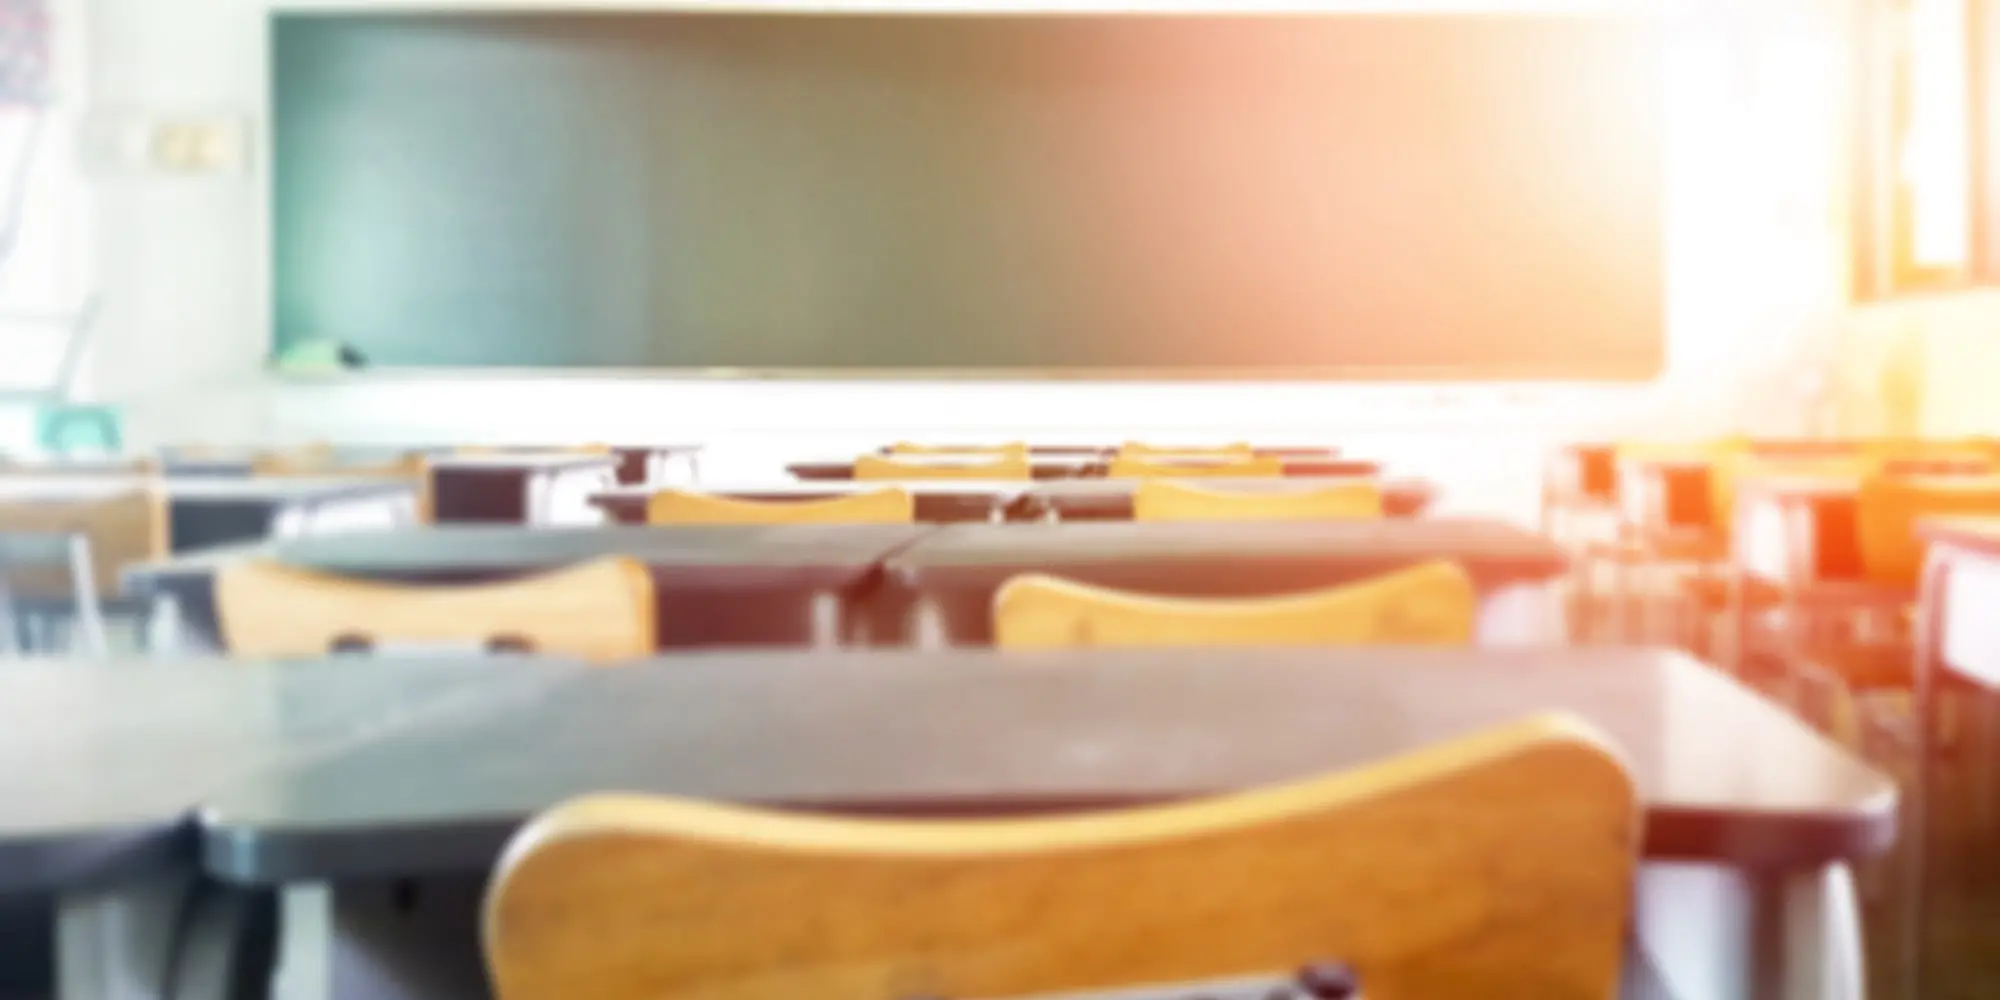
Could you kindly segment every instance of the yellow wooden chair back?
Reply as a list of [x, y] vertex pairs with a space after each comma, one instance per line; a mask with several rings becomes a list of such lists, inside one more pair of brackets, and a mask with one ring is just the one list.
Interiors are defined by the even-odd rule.
[[658, 491], [647, 500], [647, 522], [655, 525], [882, 524], [909, 524], [915, 520], [914, 498], [907, 490], [891, 487], [825, 499], [807, 500], [747, 500], [679, 490]]
[[[130, 489], [113, 483], [116, 491], [82, 499], [55, 490], [42, 497], [31, 491], [11, 494], [0, 500], [0, 532], [75, 533], [89, 539], [91, 572], [100, 599], [114, 598], [121, 590], [121, 572], [128, 565], [165, 558], [171, 550], [171, 525], [166, 495], [160, 485], [134, 482]], [[75, 591], [68, 569], [36, 566], [7, 569], [4, 581], [15, 596], [70, 598]]]
[[1030, 480], [1033, 476], [1032, 464], [1025, 451], [986, 458], [967, 456], [967, 461], [947, 463], [902, 461], [884, 456], [862, 455], [854, 462], [853, 479], [863, 481], [978, 480]]
[[1379, 645], [1463, 646], [1473, 641], [1477, 620], [1477, 594], [1466, 572], [1454, 563], [1434, 561], [1357, 583], [1306, 593], [1271, 597], [1203, 599], [1153, 596], [1091, 586], [1043, 575], [1025, 575], [1009, 580], [994, 597], [995, 644], [1003, 649], [1047, 649], [1101, 647]]
[[1875, 476], [1864, 482], [1859, 495], [1857, 517], [1858, 543], [1864, 571], [1871, 581], [1891, 586], [1915, 586], [1924, 556], [1924, 544], [1915, 531], [1919, 521], [1926, 518], [1955, 515], [2000, 515], [2000, 476]]
[[605, 661], [646, 656], [655, 653], [655, 607], [651, 575], [641, 563], [625, 558], [606, 558], [524, 579], [468, 585], [413, 584], [355, 580], [259, 561], [226, 565], [216, 574], [215, 597], [224, 642], [231, 655], [279, 659], [323, 656], [348, 641], [359, 640], [372, 645], [402, 645], [511, 643], [538, 654]]
[[1113, 479], [1261, 478], [1282, 477], [1285, 473], [1283, 458], [1275, 456], [1226, 457], [1211, 459], [1173, 455], [1172, 459], [1146, 459], [1120, 455], [1109, 463], [1106, 476]]
[[1880, 467], [1880, 458], [1858, 449], [1853, 453], [1804, 456], [1763, 456], [1744, 451], [1719, 451], [1710, 468], [1710, 503], [1715, 529], [1724, 536], [1729, 535], [1734, 527], [1734, 514], [1739, 485], [1743, 480], [1755, 476], [1779, 476], [1857, 478], [1870, 475]]
[[413, 477], [428, 475], [428, 462], [422, 454], [408, 454], [391, 459], [366, 462], [344, 463], [335, 454], [312, 451], [294, 453], [270, 452], [259, 454], [252, 459], [251, 471], [254, 476], [283, 477], [323, 477], [378, 478]]
[[1142, 460], [1166, 460], [1200, 458], [1214, 459], [1219, 458], [1249, 459], [1255, 457], [1255, 451], [1249, 443], [1233, 443], [1215, 446], [1160, 446], [1137, 442], [1127, 442], [1118, 449], [1117, 456]]
[[1029, 446], [1024, 442], [1011, 442], [995, 445], [928, 445], [909, 442], [897, 442], [886, 449], [891, 456], [1019, 456], [1025, 459], [1029, 454]]
[[1383, 496], [1379, 485], [1371, 480], [1358, 480], [1308, 491], [1255, 493], [1212, 490], [1170, 480], [1149, 480], [1139, 484], [1133, 494], [1133, 516], [1136, 521], [1188, 522], [1237, 521], [1310, 521], [1376, 519], [1383, 517]]
[[483, 937], [497, 1000], [890, 1000], [915, 997], [1012, 998], [1286, 973], [1305, 962], [1333, 958], [1353, 966], [1368, 1000], [1611, 1000], [1618, 987], [1640, 824], [1633, 783], [1617, 758], [1585, 725], [1562, 717], [1538, 717], [1434, 746], [1365, 769], [1194, 802], [1053, 818], [919, 821], [813, 815], [669, 798], [600, 795], [563, 804], [533, 820], [507, 849], [487, 898]]

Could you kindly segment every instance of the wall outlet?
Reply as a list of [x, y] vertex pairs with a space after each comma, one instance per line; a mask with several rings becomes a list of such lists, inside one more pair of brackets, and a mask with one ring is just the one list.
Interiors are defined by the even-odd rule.
[[80, 134], [81, 161], [87, 173], [96, 176], [152, 176], [171, 177], [238, 176], [248, 173], [251, 159], [252, 131], [249, 116], [220, 113], [183, 113], [99, 108], [86, 115]]

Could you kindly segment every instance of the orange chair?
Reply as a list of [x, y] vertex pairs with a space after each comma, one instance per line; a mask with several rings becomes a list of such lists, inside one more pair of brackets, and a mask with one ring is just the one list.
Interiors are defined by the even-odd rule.
[[899, 442], [889, 446], [886, 450], [890, 456], [1018, 456], [1025, 458], [1029, 455], [1029, 446], [1024, 442], [1009, 442], [997, 445], [926, 445], [907, 442]]
[[1249, 443], [1233, 443], [1216, 446], [1159, 446], [1136, 442], [1127, 442], [1118, 449], [1116, 456], [1143, 460], [1208, 459], [1249, 459], [1255, 457], [1255, 451]]
[[1915, 588], [1925, 551], [1915, 528], [1925, 518], [1958, 515], [2000, 515], [2000, 476], [1903, 476], [1881, 475], [1869, 478], [1862, 486], [1857, 501], [1857, 525], [1859, 548], [1863, 570], [1872, 581], [1895, 587]]
[[1155, 522], [1272, 521], [1310, 521], [1376, 519], [1383, 517], [1383, 498], [1380, 486], [1372, 480], [1359, 480], [1307, 491], [1247, 493], [1212, 490], [1169, 480], [1150, 480], [1140, 483], [1133, 493], [1133, 518], [1137, 521]]
[[902, 461], [881, 456], [863, 455], [854, 460], [853, 478], [858, 481], [981, 480], [1028, 480], [1033, 478], [1033, 466], [1025, 452], [1000, 455], [989, 460], [971, 460], [951, 463]]
[[1554, 715], [1492, 729], [1350, 772], [1201, 800], [1108, 812], [1033, 818], [914, 820], [815, 815], [695, 800], [607, 795], [565, 803], [528, 823], [505, 852], [486, 902], [483, 939], [497, 1000], [886, 1000], [914, 997], [988, 998], [1081, 995], [1145, 985], [1166, 996], [1201, 992], [1165, 988], [1289, 970], [1334, 957], [1352, 967], [1368, 1000], [1611, 1000], [1619, 986], [1641, 823], [1634, 784], [1613, 750], [1583, 724]]
[[654, 595], [650, 571], [634, 560], [610, 557], [525, 579], [467, 585], [409, 584], [354, 580], [260, 561], [224, 565], [215, 576], [215, 598], [224, 644], [234, 656], [271, 659], [319, 657], [353, 640], [369, 646], [509, 643], [540, 654], [605, 661], [648, 656], [657, 650]]
[[1087, 585], [1043, 575], [1025, 575], [1008, 580], [996, 594], [993, 613], [995, 644], [1005, 650], [1105, 647], [1364, 645], [1469, 645], [1476, 635], [1477, 593], [1464, 569], [1440, 560], [1357, 583], [1308, 593], [1270, 597], [1202, 599], [1153, 596]]

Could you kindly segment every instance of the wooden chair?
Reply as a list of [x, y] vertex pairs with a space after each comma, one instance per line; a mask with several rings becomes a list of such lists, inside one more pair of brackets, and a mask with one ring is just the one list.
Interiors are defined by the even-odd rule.
[[232, 563], [217, 571], [215, 585], [217, 613], [226, 647], [233, 655], [261, 658], [312, 658], [351, 646], [477, 644], [602, 661], [648, 656], [656, 650], [655, 607], [651, 576], [643, 565], [628, 559], [611, 557], [525, 579], [469, 585], [435, 585], [353, 580], [266, 562]]
[[1042, 575], [1019, 576], [1004, 584], [994, 598], [995, 645], [1005, 650], [1101, 647], [1353, 645], [1466, 645], [1474, 641], [1478, 597], [1467, 573], [1454, 563], [1435, 561], [1357, 583], [1309, 593], [1271, 597], [1199, 599], [1152, 596], [1091, 586]]
[[128, 565], [163, 558], [169, 553], [171, 522], [164, 492], [156, 485], [86, 481], [92, 488], [79, 493], [67, 484], [75, 480], [28, 480], [25, 489], [10, 489], [0, 500], [0, 633], [0, 650], [16, 648], [18, 638], [25, 638], [25, 649], [38, 652], [62, 652], [60, 635], [71, 624], [82, 652], [101, 655], [106, 651], [105, 606], [120, 594], [122, 570]]
[[1923, 560], [1923, 543], [1915, 530], [1920, 519], [1953, 515], [2000, 515], [2000, 476], [1898, 476], [1884, 475], [1871, 478], [1862, 484], [1857, 501], [1857, 529], [1862, 568], [1871, 581], [1884, 585], [1914, 590]]
[[1126, 442], [1117, 450], [1117, 457], [1132, 458], [1142, 460], [1164, 460], [1201, 458], [1214, 459], [1220, 458], [1249, 459], [1255, 457], [1255, 451], [1249, 443], [1233, 443], [1216, 446], [1158, 446], [1137, 442]]
[[1168, 480], [1149, 480], [1138, 485], [1133, 494], [1133, 516], [1135, 521], [1196, 522], [1261, 520], [1270, 521], [1308, 521], [1376, 519], [1383, 517], [1383, 498], [1379, 484], [1369, 479], [1308, 491], [1280, 493], [1248, 493], [1211, 490]]
[[1025, 452], [998, 455], [986, 461], [970, 459], [962, 463], [907, 462], [881, 456], [861, 455], [854, 461], [853, 478], [858, 481], [979, 480], [1028, 480], [1033, 478], [1032, 463]]
[[[117, 485], [111, 490], [82, 495], [70, 494], [53, 484], [47, 494], [33, 489], [0, 497], [0, 531], [28, 533], [66, 533], [88, 538], [95, 588], [100, 599], [111, 599], [119, 593], [122, 569], [129, 564], [166, 558], [171, 549], [171, 523], [165, 492], [156, 485], [134, 484], [129, 490]], [[71, 573], [60, 569], [33, 569], [10, 574], [11, 589], [17, 596], [66, 597], [72, 593]]]
[[251, 471], [254, 476], [285, 477], [322, 477], [385, 478], [425, 476], [428, 472], [428, 462], [422, 454], [407, 454], [393, 459], [364, 462], [343, 462], [332, 452], [307, 451], [298, 453], [264, 452], [252, 458]]
[[504, 854], [484, 912], [484, 944], [498, 1000], [869, 1000], [1034, 997], [1154, 985], [1162, 997], [1205, 993], [1171, 985], [1276, 973], [1321, 959], [1347, 963], [1368, 1000], [1609, 1000], [1617, 991], [1640, 825], [1633, 783], [1613, 752], [1581, 723], [1544, 716], [1441, 744], [1363, 769], [1205, 800], [1057, 818], [905, 821], [801, 814], [668, 798], [599, 795], [563, 804], [530, 822]]
[[740, 499], [680, 490], [666, 490], [652, 494], [647, 503], [647, 523], [657, 525], [876, 524], [909, 524], [915, 520], [915, 499], [907, 490], [891, 487], [826, 499], [765, 501]]
[[[1107, 477], [1116, 479], [1255, 478], [1282, 477], [1285, 471], [1283, 458], [1275, 456], [1254, 456], [1242, 458], [1171, 460], [1152, 460], [1122, 455], [1109, 462]], [[1184, 459], [1188, 456], [1172, 456], [1173, 459]]]
[[1011, 442], [995, 445], [927, 445], [908, 442], [898, 442], [889, 446], [884, 450], [891, 456], [1019, 456], [1025, 459], [1029, 454], [1029, 446], [1024, 442]]

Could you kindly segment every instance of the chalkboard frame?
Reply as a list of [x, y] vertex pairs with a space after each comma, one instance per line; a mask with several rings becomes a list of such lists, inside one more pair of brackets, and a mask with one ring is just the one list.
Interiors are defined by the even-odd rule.
[[[264, 370], [282, 380], [311, 383], [337, 382], [357, 378], [348, 372], [366, 370], [362, 378], [424, 378], [441, 376], [501, 379], [548, 376], [571, 378], [650, 378], [705, 382], [953, 382], [1006, 384], [1061, 383], [1314, 383], [1503, 385], [1650, 384], [1664, 376], [1670, 360], [1670, 322], [1663, 314], [1648, 356], [1592, 357], [1574, 362], [1522, 362], [1517, 364], [1431, 365], [1369, 363], [1266, 366], [1123, 365], [1087, 366], [757, 366], [646, 364], [594, 365], [479, 364], [475, 365], [373, 364], [366, 358], [342, 371], [284, 372], [278, 360], [288, 344], [273, 301], [267, 313], [271, 347]], [[1282, 9], [1107, 7], [994, 9], [890, 8], [868, 4], [783, 8], [657, 4], [567, 8], [473, 0], [447, 8], [397, 6], [349, 0], [274, 0], [265, 10], [266, 50], [275, 50], [279, 26], [295, 19], [347, 16], [387, 17], [490, 16], [526, 14], [699, 16], [717, 14], [789, 14], [950, 17], [1071, 16], [1127, 15], [1168, 18], [1191, 16], [1263, 17], [1336, 16], [1355, 11]], [[274, 140], [267, 152], [264, 279], [275, 300], [278, 282], [275, 252], [280, 224], [276, 208], [276, 162], [282, 154]], [[1577, 11], [1507, 11], [1502, 13], [1599, 17], [1662, 24], [1668, 19], [1657, 11], [1588, 9]], [[1671, 297], [1671, 277], [1662, 251], [1660, 289], [1663, 309]], [[273, 65], [267, 82], [275, 95], [277, 68]], [[1440, 6], [1437, 12], [1468, 13], [1459, 7]]]

